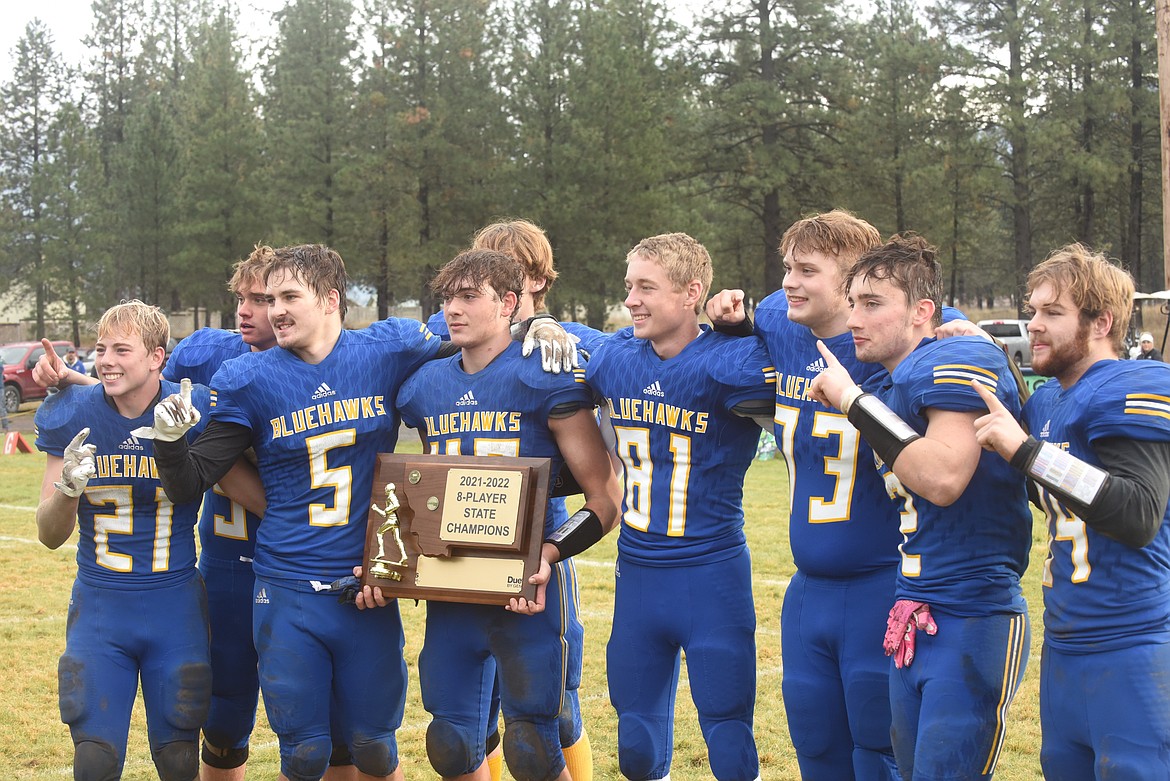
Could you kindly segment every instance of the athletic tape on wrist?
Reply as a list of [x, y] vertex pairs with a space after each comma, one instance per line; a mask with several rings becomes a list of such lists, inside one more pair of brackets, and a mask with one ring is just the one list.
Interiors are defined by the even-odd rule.
[[921, 437], [877, 397], [869, 393], [862, 393], [850, 402], [847, 418], [866, 440], [876, 455], [892, 468], [895, 460], [905, 447]]

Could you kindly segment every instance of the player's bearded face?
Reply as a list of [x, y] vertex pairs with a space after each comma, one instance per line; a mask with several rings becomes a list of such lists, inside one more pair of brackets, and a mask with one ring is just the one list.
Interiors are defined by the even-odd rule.
[[836, 259], [821, 252], [792, 250], [783, 259], [785, 272], [782, 286], [788, 302], [788, 319], [810, 328], [817, 337], [828, 338], [846, 332], [845, 323], [849, 313], [847, 301], [841, 290], [842, 274]]
[[1029, 304], [1035, 311], [1029, 329], [1032, 346], [1032, 368], [1039, 374], [1052, 377], [1060, 377], [1085, 359], [1089, 352], [1090, 323], [1082, 321], [1077, 308], [1066, 290], [1057, 300], [1049, 283], [1042, 283], [1029, 295]]

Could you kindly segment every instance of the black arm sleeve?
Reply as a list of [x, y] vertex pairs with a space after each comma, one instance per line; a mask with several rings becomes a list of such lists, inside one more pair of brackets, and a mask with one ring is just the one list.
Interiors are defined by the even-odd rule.
[[458, 347], [448, 340], [443, 341], [438, 350], [432, 359], [446, 358], [459, 353], [461, 348]]
[[764, 418], [771, 419], [775, 413], [775, 402], [770, 399], [752, 399], [741, 402], [733, 407], [731, 411], [738, 416], [748, 418]]
[[164, 491], [172, 502], [177, 504], [196, 501], [228, 472], [242, 454], [252, 445], [252, 429], [239, 424], [212, 420], [191, 446], [184, 437], [170, 443], [156, 440], [154, 444], [154, 457]]
[[749, 314], [745, 313], [745, 317], [743, 321], [734, 325], [713, 325], [716, 332], [732, 336], [750, 336], [754, 334], [754, 325]]
[[1094, 530], [1135, 548], [1141, 548], [1153, 541], [1161, 525], [1170, 497], [1170, 442], [1153, 442], [1113, 436], [1096, 441], [1093, 447], [1109, 477], [1092, 503], [1088, 506], [1055, 492], [1058, 498]]

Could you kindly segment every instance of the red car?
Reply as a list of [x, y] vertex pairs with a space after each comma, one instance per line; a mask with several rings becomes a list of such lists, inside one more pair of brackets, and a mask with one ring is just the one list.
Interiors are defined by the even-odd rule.
[[[0, 345], [0, 360], [3, 364], [4, 404], [9, 413], [15, 413], [24, 401], [41, 399], [47, 396], [47, 389], [41, 387], [32, 380], [32, 369], [45, 350], [39, 342], [20, 342]], [[67, 341], [53, 341], [53, 346], [58, 355], [63, 356], [74, 345]]]

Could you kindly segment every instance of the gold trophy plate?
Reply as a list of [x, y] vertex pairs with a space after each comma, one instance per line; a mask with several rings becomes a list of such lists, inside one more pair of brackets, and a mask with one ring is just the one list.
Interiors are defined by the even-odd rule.
[[511, 598], [535, 599], [536, 588], [527, 581], [539, 568], [551, 464], [548, 458], [395, 454], [378, 454], [365, 546], [363, 585], [378, 586], [389, 597], [506, 605]]

